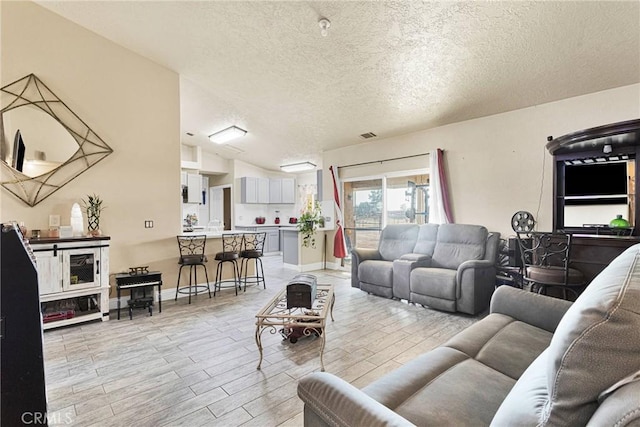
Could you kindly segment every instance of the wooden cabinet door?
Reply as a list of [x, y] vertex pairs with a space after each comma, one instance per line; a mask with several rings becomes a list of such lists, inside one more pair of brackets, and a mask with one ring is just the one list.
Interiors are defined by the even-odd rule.
[[70, 249], [64, 250], [63, 257], [63, 289], [67, 291], [100, 287], [100, 282], [101, 274], [104, 270], [101, 264], [101, 253], [100, 248], [88, 248], [86, 249]]
[[44, 295], [63, 291], [62, 290], [62, 283], [63, 279], [62, 270], [62, 251], [58, 250], [57, 251], [51, 250], [50, 251], [34, 252], [36, 259], [37, 272], [39, 291], [39, 295]]

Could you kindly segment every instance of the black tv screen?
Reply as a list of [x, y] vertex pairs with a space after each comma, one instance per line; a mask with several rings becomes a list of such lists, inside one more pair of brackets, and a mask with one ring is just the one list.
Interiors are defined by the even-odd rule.
[[627, 195], [627, 166], [626, 162], [618, 162], [616, 163], [607, 163], [580, 165], [567, 165], [565, 168], [565, 196], [594, 196]]

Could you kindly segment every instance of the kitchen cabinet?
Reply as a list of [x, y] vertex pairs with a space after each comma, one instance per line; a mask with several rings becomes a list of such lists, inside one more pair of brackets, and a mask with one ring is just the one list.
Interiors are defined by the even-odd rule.
[[109, 312], [109, 237], [99, 237], [97, 238], [53, 239], [30, 240], [36, 260], [41, 308], [44, 322], [43, 330], [97, 319], [108, 320]]
[[278, 227], [268, 227], [260, 230], [266, 232], [266, 236], [264, 252], [266, 253], [279, 252], [280, 248], [280, 231]]
[[295, 203], [295, 180], [291, 178], [285, 178], [281, 179], [269, 179], [269, 203], [276, 204], [291, 204]]
[[292, 178], [283, 178], [282, 181], [282, 204], [295, 204], [295, 180]]
[[269, 198], [271, 203], [282, 203], [282, 179], [269, 179]]
[[202, 180], [200, 174], [187, 173], [187, 203], [202, 203]]
[[258, 203], [265, 204], [269, 203], [269, 179], [265, 178], [247, 177], [241, 177], [241, 203], [250, 204], [254, 204]]
[[269, 184], [269, 178], [257, 178], [258, 189], [257, 192], [258, 203], [265, 204], [270, 203]]

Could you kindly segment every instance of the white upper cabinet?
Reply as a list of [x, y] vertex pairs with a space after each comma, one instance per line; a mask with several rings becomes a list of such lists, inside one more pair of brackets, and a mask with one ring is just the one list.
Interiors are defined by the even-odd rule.
[[281, 203], [286, 204], [295, 204], [295, 180], [292, 178], [285, 178], [281, 180], [282, 182], [282, 196]]
[[266, 204], [270, 202], [270, 196], [269, 192], [270, 188], [269, 178], [258, 178], [258, 194], [257, 192], [258, 199], [258, 203]]
[[248, 177], [241, 177], [241, 203], [252, 204], [252, 203], [269, 204], [295, 204], [295, 180], [290, 178], [279, 179], [275, 179]]
[[187, 173], [187, 185], [188, 189], [187, 198], [187, 203], [201, 203], [202, 191], [202, 180], [201, 175], [197, 174]]
[[270, 179], [269, 182], [270, 185], [269, 190], [269, 198], [271, 203], [282, 203], [282, 179]]
[[257, 178], [253, 177], [241, 177], [241, 203], [248, 203], [246, 204], [254, 203], [258, 203], [258, 187]]

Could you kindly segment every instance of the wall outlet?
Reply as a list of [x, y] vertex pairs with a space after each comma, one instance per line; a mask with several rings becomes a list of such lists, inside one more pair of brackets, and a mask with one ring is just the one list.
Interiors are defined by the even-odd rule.
[[145, 228], [152, 228], [154, 227], [153, 220], [145, 220]]

